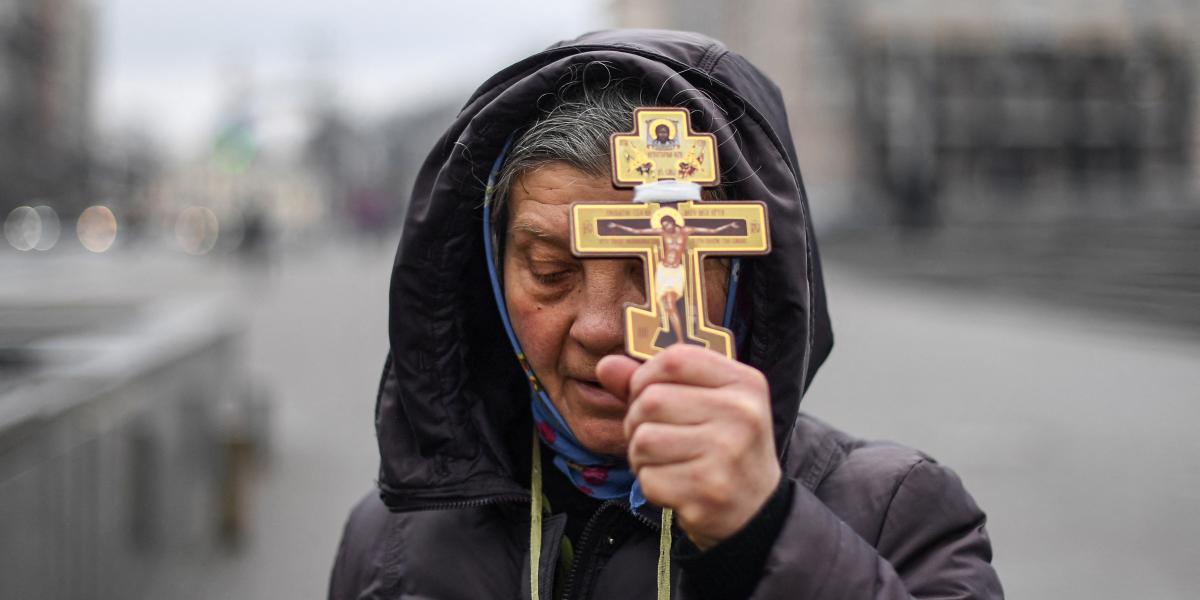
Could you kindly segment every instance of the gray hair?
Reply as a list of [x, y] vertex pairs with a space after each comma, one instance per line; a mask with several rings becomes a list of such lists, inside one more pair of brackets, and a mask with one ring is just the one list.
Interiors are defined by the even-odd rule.
[[633, 78], [614, 78], [612, 69], [606, 63], [595, 62], [575, 67], [568, 72], [556, 92], [543, 95], [539, 100], [540, 116], [513, 141], [496, 181], [493, 212], [498, 218], [504, 214], [512, 187], [523, 176], [551, 163], [561, 163], [593, 176], [603, 176], [610, 172], [609, 137], [612, 133], [631, 130], [634, 109], [643, 105], [640, 87]]
[[[556, 163], [564, 164], [592, 176], [607, 176], [610, 172], [610, 134], [633, 130], [633, 112], [637, 107], [658, 105], [658, 99], [645, 99], [639, 79], [632, 77], [620, 77], [610, 65], [600, 60], [571, 68], [563, 77], [557, 91], [543, 95], [538, 101], [540, 116], [514, 139], [496, 180], [492, 202], [493, 228], [504, 225], [507, 220], [507, 206], [513, 186], [525, 175], [549, 164]], [[705, 189], [704, 197], [711, 200], [724, 198], [723, 189]]]

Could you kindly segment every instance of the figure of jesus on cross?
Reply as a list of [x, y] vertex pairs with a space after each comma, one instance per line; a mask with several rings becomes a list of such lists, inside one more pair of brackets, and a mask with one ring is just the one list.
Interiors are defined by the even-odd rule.
[[625, 313], [626, 353], [645, 360], [675, 343], [698, 345], [734, 357], [732, 334], [720, 325], [709, 323], [704, 315], [706, 305], [703, 281], [703, 259], [708, 256], [736, 256], [769, 252], [765, 205], [758, 202], [715, 202], [681, 201], [675, 202], [610, 203], [576, 203], [571, 206], [572, 250], [577, 256], [637, 256], [642, 258], [647, 275], [645, 284], [647, 305], [628, 305]]
[[743, 223], [739, 221], [733, 221], [714, 227], [697, 227], [676, 223], [675, 217], [668, 213], [660, 216], [658, 227], [633, 228], [616, 221], [603, 221], [603, 226], [610, 232], [618, 231], [636, 235], [654, 235], [661, 239], [662, 249], [654, 269], [654, 289], [666, 314], [670, 328], [664, 333], [670, 340], [658, 339], [655, 345], [661, 347], [674, 343], [688, 343], [690, 339], [684, 326], [682, 314], [687, 314], [684, 305], [687, 287], [685, 259], [689, 235], [717, 234], [727, 231], [736, 233]]

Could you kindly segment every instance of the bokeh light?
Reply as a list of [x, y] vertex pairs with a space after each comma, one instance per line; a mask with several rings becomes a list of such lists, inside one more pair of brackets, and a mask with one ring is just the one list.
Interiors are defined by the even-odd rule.
[[40, 220], [40, 236], [34, 247], [35, 250], [42, 251], [47, 251], [53, 248], [59, 239], [61, 231], [61, 227], [60, 220], [56, 212], [49, 206], [41, 205], [33, 208]]
[[77, 235], [82, 245], [88, 250], [95, 253], [102, 253], [110, 249], [117, 237], [118, 225], [115, 215], [108, 207], [101, 205], [96, 205], [87, 208], [81, 213], [77, 223]]
[[216, 243], [219, 235], [219, 222], [213, 211], [206, 207], [190, 206], [179, 213], [175, 225], [175, 235], [178, 242], [184, 251], [193, 255], [201, 255], [206, 254], [212, 250]]
[[10, 212], [4, 223], [4, 233], [9, 244], [19, 251], [28, 251], [34, 249], [38, 244], [42, 234], [42, 225], [40, 216], [36, 210], [28, 206], [19, 206]]

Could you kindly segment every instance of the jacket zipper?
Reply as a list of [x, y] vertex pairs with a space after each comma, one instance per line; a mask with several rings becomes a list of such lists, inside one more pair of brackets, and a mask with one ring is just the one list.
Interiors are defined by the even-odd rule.
[[596, 552], [589, 549], [589, 544], [600, 521], [605, 517], [609, 508], [622, 506], [620, 502], [611, 500], [603, 503], [591, 517], [580, 535], [578, 547], [574, 550], [575, 560], [567, 576], [562, 600], [567, 600], [573, 597], [575, 587], [580, 576], [584, 571], [584, 562], [590, 568], [595, 561]]
[[390, 512], [402, 513], [420, 511], [477, 507], [505, 503], [527, 503], [531, 501], [528, 495], [498, 495], [484, 498], [460, 501], [442, 502], [435, 502], [423, 504], [407, 504], [401, 507], [395, 507], [388, 506]]

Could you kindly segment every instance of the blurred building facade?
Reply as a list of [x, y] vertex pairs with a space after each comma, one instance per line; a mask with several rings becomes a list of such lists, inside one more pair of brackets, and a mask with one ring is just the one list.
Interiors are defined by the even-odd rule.
[[90, 0], [6, 0], [0, 3], [0, 128], [4, 133], [0, 138], [0, 210], [5, 214], [14, 207], [40, 200], [74, 208], [76, 212], [84, 206], [89, 178], [96, 12]]
[[269, 232], [272, 240], [288, 246], [335, 234], [378, 240], [391, 236], [399, 225], [420, 163], [455, 114], [456, 102], [443, 98], [377, 115], [361, 115], [347, 109], [337, 101], [337, 86], [331, 81], [310, 75], [278, 81], [238, 81], [231, 87], [210, 148], [198, 156], [161, 168], [130, 194], [130, 211], [147, 215], [144, 221], [158, 223], [159, 237], [171, 237], [177, 219], [192, 206], [211, 210], [220, 227], [220, 238], [213, 250], [231, 249], [248, 242], [255, 228]]
[[1196, 208], [1197, 95], [1195, 85], [1200, 45], [1191, 30], [1200, 22], [1200, 4], [1178, 1], [1126, 2], [1117, 0], [1032, 2], [1028, 0], [937, 2], [933, 0], [761, 0], [733, 3], [716, 0], [619, 0], [614, 4], [618, 23], [631, 27], [661, 27], [695, 30], [718, 38], [766, 71], [782, 87], [818, 224], [896, 224], [904, 226], [992, 222], [1062, 221], [1105, 214]]

